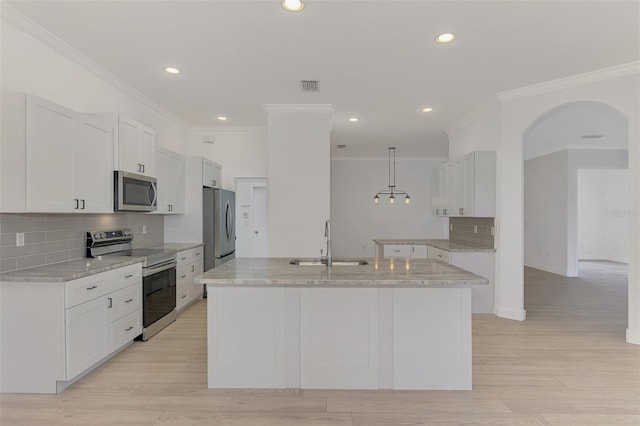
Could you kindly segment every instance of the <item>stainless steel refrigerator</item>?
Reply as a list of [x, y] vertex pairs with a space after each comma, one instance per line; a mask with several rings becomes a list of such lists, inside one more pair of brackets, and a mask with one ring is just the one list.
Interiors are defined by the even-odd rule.
[[235, 258], [235, 193], [227, 190], [205, 187], [203, 187], [203, 231], [204, 253], [204, 272], [227, 261]]

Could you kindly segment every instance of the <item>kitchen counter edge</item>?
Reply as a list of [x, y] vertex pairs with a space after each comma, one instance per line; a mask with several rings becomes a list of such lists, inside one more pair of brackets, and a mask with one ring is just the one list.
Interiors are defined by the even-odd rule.
[[144, 257], [111, 256], [110, 257], [101, 259], [85, 258], [51, 264], [30, 268], [0, 273], [0, 282], [65, 282], [139, 263], [143, 262]]
[[496, 248], [483, 248], [471, 246], [459, 243], [451, 242], [450, 240], [440, 239], [373, 239], [374, 243], [384, 245], [427, 245], [450, 252], [496, 252]]

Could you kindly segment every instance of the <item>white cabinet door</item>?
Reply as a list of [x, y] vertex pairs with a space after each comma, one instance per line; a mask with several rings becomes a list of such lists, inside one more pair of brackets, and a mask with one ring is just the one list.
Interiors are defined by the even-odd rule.
[[185, 162], [183, 157], [173, 153], [169, 153], [166, 160], [167, 162], [167, 190], [169, 209], [169, 213], [178, 214], [184, 213], [185, 181]]
[[203, 158], [203, 186], [210, 187], [220, 187], [221, 181], [221, 166], [214, 162]]
[[434, 247], [430, 246], [428, 246], [427, 251], [427, 257], [430, 259], [434, 259], [449, 263], [450, 252]]
[[200, 298], [203, 293], [203, 284], [200, 284], [193, 282], [193, 278], [203, 273], [203, 260], [198, 261], [192, 264], [190, 284], [189, 297], [191, 300]]
[[138, 159], [142, 167], [142, 175], [151, 176], [155, 177], [156, 141], [156, 135], [155, 131], [143, 125], [140, 125], [140, 129], [138, 145]]
[[71, 212], [75, 208], [72, 185], [73, 175], [73, 151], [74, 123], [73, 112], [63, 107], [30, 94], [27, 98], [26, 139], [26, 210], [30, 212]]
[[425, 259], [428, 257], [427, 254], [427, 246], [425, 245], [412, 245], [411, 248], [411, 258], [421, 258]]
[[461, 202], [458, 210], [456, 213], [460, 216], [474, 216], [474, 182], [475, 178], [474, 165], [474, 157], [472, 153], [463, 158], [461, 166], [462, 170], [462, 181], [461, 185], [464, 192], [461, 197]]
[[155, 131], [132, 119], [120, 114], [118, 128], [118, 142], [119, 164], [119, 169], [135, 173], [155, 177], [156, 139]]
[[113, 146], [112, 131], [110, 127], [85, 114], [76, 114], [76, 135], [74, 147], [73, 190], [74, 199], [80, 200], [80, 211], [88, 213], [113, 213]]
[[134, 173], [142, 173], [142, 168], [138, 158], [138, 144], [140, 128], [140, 123], [123, 115], [119, 115], [118, 132], [118, 140], [119, 166], [120, 170], [124, 170]]
[[76, 306], [65, 311], [66, 343], [66, 380], [72, 379], [110, 354], [111, 350], [110, 333], [110, 325], [111, 313], [108, 297], [104, 296]]
[[301, 350], [300, 369], [300, 387], [311, 389], [327, 389], [331, 388], [350, 389], [378, 389], [378, 289], [339, 289], [321, 288], [315, 289], [301, 288], [300, 327]]
[[168, 152], [158, 150], [156, 153], [156, 162], [157, 194], [157, 210], [153, 213], [169, 213], [170, 209], [169, 210], [168, 192], [168, 180], [169, 182], [168, 173]]
[[435, 167], [432, 171], [432, 212], [434, 216], [440, 216], [442, 212], [441, 203], [442, 192], [441, 191], [441, 178], [440, 167]]

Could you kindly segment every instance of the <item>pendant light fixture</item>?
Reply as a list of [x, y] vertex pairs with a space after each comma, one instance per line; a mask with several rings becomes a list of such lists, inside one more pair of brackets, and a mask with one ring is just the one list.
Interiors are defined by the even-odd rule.
[[396, 190], [395, 179], [395, 147], [389, 147], [388, 157], [389, 165], [389, 180], [388, 189], [378, 191], [374, 197], [373, 196], [374, 203], [378, 203], [380, 199], [380, 195], [389, 195], [388, 199], [390, 204], [395, 204], [396, 195], [405, 195], [404, 200], [406, 204], [410, 204], [411, 198], [407, 192], [403, 190]]

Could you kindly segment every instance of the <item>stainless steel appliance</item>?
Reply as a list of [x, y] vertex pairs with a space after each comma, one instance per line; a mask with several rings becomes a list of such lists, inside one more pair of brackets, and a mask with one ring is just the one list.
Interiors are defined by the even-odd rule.
[[143, 248], [136, 249], [132, 248], [133, 233], [129, 229], [120, 230], [87, 232], [87, 257], [110, 256], [126, 256], [143, 257], [142, 269], [143, 281], [143, 327], [142, 340], [147, 340], [176, 319], [176, 250], [155, 249]]
[[204, 270], [206, 271], [227, 261], [235, 258], [235, 193], [227, 190], [203, 187], [203, 221], [204, 263]]
[[114, 171], [114, 211], [135, 211], [150, 212], [157, 210], [157, 195], [156, 178], [123, 171]]

